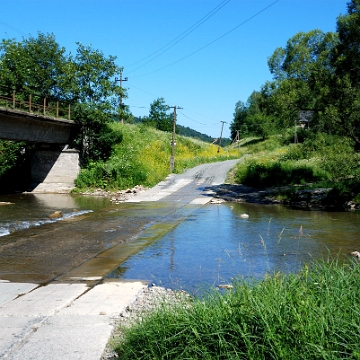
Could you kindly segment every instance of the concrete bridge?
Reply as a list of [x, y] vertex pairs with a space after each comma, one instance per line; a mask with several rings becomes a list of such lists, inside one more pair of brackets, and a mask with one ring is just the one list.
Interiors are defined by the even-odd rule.
[[17, 109], [8, 107], [0, 107], [0, 139], [23, 141], [30, 142], [38, 144], [37, 149], [32, 159], [31, 168], [31, 181], [28, 191], [39, 193], [68, 193], [74, 186], [74, 181], [80, 171], [79, 160], [79, 154], [77, 150], [69, 149], [68, 145], [78, 128], [74, 121], [50, 116], [46, 113], [44, 104], [44, 110], [42, 114]]

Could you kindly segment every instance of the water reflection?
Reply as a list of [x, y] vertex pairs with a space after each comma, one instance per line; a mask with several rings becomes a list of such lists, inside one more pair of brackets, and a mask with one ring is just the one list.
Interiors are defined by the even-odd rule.
[[[173, 288], [184, 288], [191, 291], [205, 284], [213, 286], [229, 282], [232, 278], [240, 276], [246, 278], [261, 278], [267, 273], [276, 271], [296, 272], [303, 263], [326, 257], [330, 254], [346, 256], [352, 251], [360, 248], [358, 235], [360, 230], [359, 213], [343, 213], [309, 212], [289, 209], [281, 206], [269, 206], [249, 204], [225, 204], [223, 205], [208, 205], [201, 208], [164, 236], [128, 260], [109, 276], [130, 279], [148, 279], [157, 284]], [[240, 215], [245, 213], [250, 217], [244, 220]]]

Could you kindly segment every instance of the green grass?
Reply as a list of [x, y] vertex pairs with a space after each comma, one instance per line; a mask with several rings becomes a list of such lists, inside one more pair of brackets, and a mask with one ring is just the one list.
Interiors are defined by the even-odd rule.
[[[128, 188], [136, 185], [153, 186], [164, 179], [170, 172], [170, 162], [172, 133], [159, 131], [153, 128], [142, 125], [136, 125], [113, 123], [112, 128], [122, 134], [122, 142], [115, 145], [111, 157], [106, 161], [98, 161], [91, 163], [84, 169], [82, 169], [76, 181], [76, 185], [79, 190], [98, 187], [111, 190]], [[235, 150], [228, 150], [221, 148], [218, 154], [218, 146], [198, 140], [176, 135], [175, 160], [175, 164], [174, 173], [180, 173], [187, 169], [203, 163], [219, 161], [236, 158], [240, 154]]]
[[242, 280], [234, 281], [234, 289], [221, 293], [215, 290], [211, 292], [203, 299], [194, 299], [191, 304], [172, 305], [160, 304], [157, 310], [148, 314], [128, 328], [123, 328], [123, 336], [116, 346], [116, 351], [121, 359], [303, 359], [360, 359], [360, 344], [359, 340], [360, 328], [359, 316], [360, 302], [360, 266], [356, 263], [340, 263], [336, 260], [329, 262], [321, 262], [310, 266], [306, 265], [299, 274], [276, 274], [267, 277], [262, 281], [250, 284]]

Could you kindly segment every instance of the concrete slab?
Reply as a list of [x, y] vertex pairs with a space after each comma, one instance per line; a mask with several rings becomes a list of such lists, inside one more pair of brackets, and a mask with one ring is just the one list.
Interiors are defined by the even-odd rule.
[[191, 183], [193, 179], [180, 179], [174, 182], [172, 178], [169, 178], [169, 180], [159, 184], [153, 188], [143, 193], [129, 199], [125, 202], [140, 202], [144, 201], [149, 202], [153, 202], [158, 201], [172, 194], [178, 190]]
[[54, 316], [46, 320], [21, 348], [11, 354], [8, 358], [10, 360], [66, 360], [99, 360], [101, 357], [112, 331], [112, 327], [108, 322], [108, 318], [96, 315], [94, 316], [82, 316], [70, 315], [68, 316]]
[[5, 283], [8, 287], [7, 293], [15, 294], [19, 291], [29, 290], [30, 292], [6, 302], [0, 308], [0, 358], [15, 360], [49, 360], [76, 360], [80, 359], [93, 360], [100, 360], [113, 328], [113, 318], [121, 313], [125, 307], [134, 301], [136, 297], [148, 284], [140, 281], [125, 282], [114, 279], [110, 279], [91, 288], [81, 283], [70, 284], [52, 283], [46, 286], [37, 287], [33, 284], [19, 284]]
[[12, 350], [19, 347], [24, 340], [29, 336], [38, 328], [40, 323], [46, 318], [43, 317], [0, 317], [0, 359], [4, 359], [6, 354], [7, 354]]
[[14, 300], [9, 303], [3, 304], [0, 308], [0, 316], [49, 316], [55, 314], [55, 312], [68, 305], [88, 289], [86, 284], [49, 284], [49, 285], [41, 287]]
[[16, 283], [4, 282], [0, 282], [0, 306], [12, 300], [33, 290], [34, 289], [39, 286], [38, 284], [24, 283]]
[[72, 314], [77, 315], [105, 315], [111, 317], [119, 315], [126, 306], [134, 301], [138, 293], [147, 286], [144, 282], [136, 281], [138, 282], [122, 282], [117, 280], [113, 281], [109, 280], [109, 281], [98, 285], [79, 298], [70, 306], [61, 310], [58, 314], [59, 316]]

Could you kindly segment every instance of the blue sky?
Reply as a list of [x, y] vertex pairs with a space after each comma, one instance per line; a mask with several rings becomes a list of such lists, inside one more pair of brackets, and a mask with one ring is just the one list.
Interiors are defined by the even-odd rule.
[[320, 29], [325, 32], [336, 30], [336, 19], [338, 15], [346, 13], [346, 0], [70, 0], [1, 0], [0, 34], [2, 38], [15, 38], [19, 40], [29, 35], [36, 36], [38, 32], [53, 33], [58, 43], [70, 52], [75, 52], [77, 41], [102, 51], [105, 56], [117, 56], [116, 64], [124, 67], [123, 77], [128, 77], [128, 81], [122, 83], [128, 90], [128, 98], [123, 100], [135, 116], [148, 116], [150, 103], [162, 96], [168, 105], [182, 107], [178, 112], [177, 123], [217, 138], [221, 131], [221, 121], [225, 121], [223, 136], [230, 137], [229, 125], [232, 121], [236, 102], [240, 100], [245, 102], [251, 93], [272, 78], [266, 61], [277, 47], [285, 46], [287, 40], [300, 31], [306, 32], [315, 29]]

